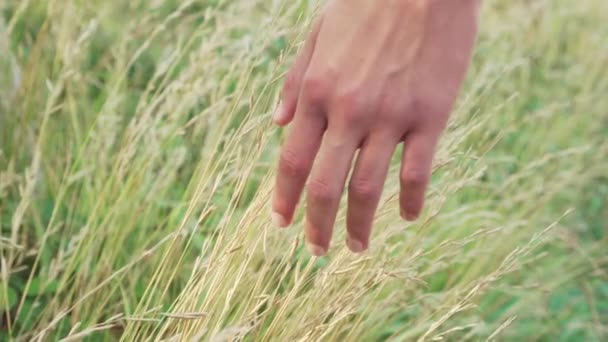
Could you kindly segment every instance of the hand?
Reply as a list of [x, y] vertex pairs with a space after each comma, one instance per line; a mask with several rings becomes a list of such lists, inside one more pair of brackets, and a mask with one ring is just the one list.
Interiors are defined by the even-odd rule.
[[469, 64], [477, 30], [479, 0], [329, 0], [300, 54], [287, 76], [279, 106], [274, 117], [276, 124], [283, 126], [292, 122], [292, 128], [282, 148], [273, 203], [273, 221], [282, 228], [291, 224], [296, 206], [308, 177], [306, 234], [309, 248], [314, 255], [321, 256], [328, 250], [340, 200], [355, 154], [359, 150], [348, 188], [347, 245], [354, 252], [362, 252], [368, 248], [372, 224], [395, 148], [401, 142], [405, 142], [400, 176], [401, 182], [400, 204], [402, 217], [414, 221], [422, 210], [426, 188], [430, 178], [435, 147], [444, 128]]

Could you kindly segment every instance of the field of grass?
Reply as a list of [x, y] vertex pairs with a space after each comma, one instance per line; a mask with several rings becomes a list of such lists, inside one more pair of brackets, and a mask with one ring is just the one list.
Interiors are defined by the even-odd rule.
[[608, 3], [604, 0], [485, 0], [475, 61], [439, 151], [425, 212], [419, 223], [407, 224], [399, 219], [397, 163], [393, 165], [376, 221], [371, 250], [363, 256], [350, 255], [343, 243], [344, 214], [340, 212], [334, 244], [326, 258], [312, 258], [303, 246], [302, 213], [290, 230], [276, 230], [269, 221], [269, 203], [282, 132], [270, 123], [283, 75], [305, 35], [318, 2], [301, 0], [137, 0], [133, 1], [35, 0], [4, 0], [0, 4], [0, 341], [161, 340], [350, 341], [409, 340], [608, 341]]

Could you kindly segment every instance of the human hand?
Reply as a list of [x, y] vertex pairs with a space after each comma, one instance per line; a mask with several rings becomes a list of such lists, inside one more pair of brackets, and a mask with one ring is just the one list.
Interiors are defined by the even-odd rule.
[[275, 123], [281, 126], [291, 123], [291, 129], [282, 148], [273, 203], [273, 222], [284, 228], [291, 223], [303, 189], [308, 178], [306, 228], [308, 247], [314, 255], [321, 256], [328, 250], [340, 200], [355, 154], [359, 150], [348, 188], [347, 245], [355, 253], [368, 249], [373, 220], [396, 145], [405, 142], [400, 175], [401, 185], [400, 200], [401, 216], [408, 220], [415, 220], [422, 210], [426, 188], [430, 178], [435, 147], [445, 126], [469, 64], [476, 35], [479, 0], [329, 0], [300, 54], [286, 77], [280, 105], [274, 116]]

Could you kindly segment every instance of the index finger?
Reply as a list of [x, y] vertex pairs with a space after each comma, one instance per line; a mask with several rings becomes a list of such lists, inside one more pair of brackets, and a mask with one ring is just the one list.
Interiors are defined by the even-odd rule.
[[274, 224], [279, 227], [285, 227], [292, 223], [295, 210], [300, 198], [302, 191], [311, 169], [316, 155], [319, 149], [325, 126], [325, 121], [318, 106], [310, 105], [301, 98], [292, 127], [284, 144], [281, 152], [276, 180], [276, 186], [273, 198], [272, 209], [272, 219]]

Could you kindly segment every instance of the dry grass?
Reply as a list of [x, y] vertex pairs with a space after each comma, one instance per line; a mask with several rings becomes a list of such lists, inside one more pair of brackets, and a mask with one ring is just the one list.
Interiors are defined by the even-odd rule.
[[272, 228], [267, 213], [281, 133], [269, 123], [280, 80], [306, 30], [314, 6], [307, 1], [250, 0], [146, 1], [11, 0], [0, 3], [0, 164], [1, 339], [30, 340], [244, 340], [300, 341], [305, 340], [602, 340], [608, 336], [608, 261], [606, 228], [608, 197], [608, 138], [608, 6], [604, 0], [486, 1], [476, 58], [460, 102], [439, 151], [428, 206], [420, 223], [406, 224], [399, 219], [396, 200], [398, 184], [394, 165], [377, 218], [371, 251], [362, 257], [351, 255], [342, 244], [344, 216], [341, 212], [334, 244], [327, 258], [311, 258], [303, 247], [301, 215], [293, 228], [283, 232]]

